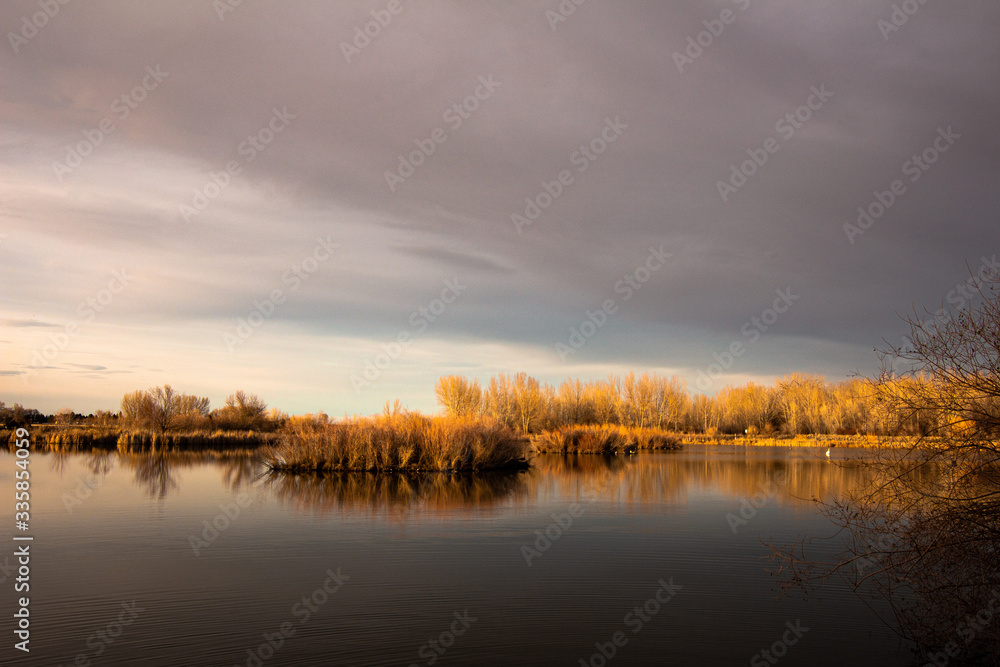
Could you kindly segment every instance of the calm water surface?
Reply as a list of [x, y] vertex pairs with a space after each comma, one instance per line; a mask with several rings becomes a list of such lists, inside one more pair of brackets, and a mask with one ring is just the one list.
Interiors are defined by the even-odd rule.
[[[603, 665], [598, 645], [615, 654], [607, 665], [746, 665], [775, 643], [785, 665], [906, 665], [911, 655], [846, 586], [834, 581], [807, 599], [781, 596], [769, 568], [767, 540], [785, 544], [804, 536], [830, 536], [835, 530], [809, 500], [844, 492], [857, 482], [857, 470], [827, 460], [818, 449], [689, 447], [684, 450], [619, 458], [545, 456], [527, 473], [469, 478], [438, 475], [413, 480], [360, 475], [264, 478], [252, 459], [236, 457], [32, 454], [31, 654], [13, 651], [9, 630], [4, 664], [85, 665]], [[731, 518], [753, 496], [761, 508], [734, 532]], [[13, 488], [14, 458], [0, 456], [2, 488]], [[13, 500], [2, 507], [4, 525], [13, 526]], [[15, 593], [5, 584], [4, 606], [13, 610]], [[833, 543], [816, 548], [819, 556], [833, 554]]]

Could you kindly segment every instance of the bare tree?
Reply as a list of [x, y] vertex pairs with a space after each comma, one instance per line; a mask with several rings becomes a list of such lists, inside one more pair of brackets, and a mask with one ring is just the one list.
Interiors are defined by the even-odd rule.
[[149, 418], [151, 425], [162, 433], [166, 432], [170, 427], [175, 415], [179, 414], [179, 397], [170, 385], [164, 385], [160, 387], [155, 387], [148, 390], [152, 405], [152, 409]]
[[594, 405], [586, 387], [579, 379], [573, 380], [568, 379], [561, 384], [555, 397], [553, 407], [554, 417], [560, 425], [574, 424], [586, 424], [595, 422]]
[[240, 390], [226, 398], [224, 409], [231, 414], [238, 428], [249, 430], [259, 429], [265, 426], [267, 406], [266, 402], [255, 394], [249, 394]]
[[923, 320], [915, 313], [907, 319], [911, 345], [882, 349], [883, 370], [871, 383], [874, 399], [886, 421], [879, 429], [885, 433], [914, 433], [907, 447], [881, 447], [865, 464], [869, 482], [855, 493], [824, 506], [824, 511], [845, 530], [846, 550], [840, 559], [822, 564], [809, 558], [804, 543], [775, 550], [790, 585], [806, 584], [835, 573], [844, 574], [859, 590], [883, 596], [892, 603], [901, 633], [926, 647], [953, 646], [966, 660], [1000, 660], [1000, 623], [982, 621], [984, 612], [992, 616], [1000, 599], [1000, 341], [1000, 295], [996, 277], [978, 284], [980, 299], [952, 317]]
[[481, 414], [483, 406], [483, 396], [478, 380], [470, 381], [463, 377], [451, 375], [440, 378], [436, 384], [435, 391], [438, 403], [449, 415], [457, 417], [476, 417]]
[[61, 425], [71, 425], [75, 417], [73, 410], [69, 408], [61, 408], [54, 414], [55, 423]]
[[548, 403], [546, 393], [540, 386], [538, 381], [525, 373], [521, 372], [516, 375], [512, 384], [515, 421], [517, 428], [524, 433], [530, 433], [539, 430], [544, 420], [547, 411]]
[[145, 426], [150, 419], [153, 411], [153, 406], [152, 401], [148, 393], [142, 390], [137, 390], [123, 395], [120, 407], [120, 419], [126, 424], [132, 426]]
[[497, 376], [491, 377], [490, 383], [485, 393], [485, 410], [486, 414], [502, 424], [511, 428], [515, 428], [517, 422], [512, 383], [508, 375], [502, 373]]
[[125, 424], [135, 427], [152, 428], [163, 433], [182, 422], [189, 427], [194, 426], [198, 420], [208, 415], [210, 403], [208, 398], [179, 394], [169, 384], [144, 390], [137, 390], [124, 395], [121, 402], [120, 417]]

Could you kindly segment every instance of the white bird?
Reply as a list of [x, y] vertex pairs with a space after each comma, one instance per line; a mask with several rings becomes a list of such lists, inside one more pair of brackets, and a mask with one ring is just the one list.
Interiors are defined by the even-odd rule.
[[830, 449], [829, 447], [826, 451], [826, 457], [829, 458], [830, 456]]

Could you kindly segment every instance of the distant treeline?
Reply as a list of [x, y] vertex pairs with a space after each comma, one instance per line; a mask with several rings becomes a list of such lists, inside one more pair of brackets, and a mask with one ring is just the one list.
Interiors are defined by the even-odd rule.
[[239, 391], [229, 396], [221, 408], [211, 410], [209, 398], [178, 393], [169, 385], [131, 392], [122, 397], [119, 413], [100, 410], [86, 416], [67, 408], [60, 409], [53, 415], [47, 416], [36, 409], [14, 404], [11, 408], [0, 400], [0, 430], [35, 424], [51, 423], [60, 425], [83, 424], [100, 427], [131, 429], [147, 429], [163, 432], [171, 430], [184, 431], [213, 430], [276, 430], [286, 416], [275, 410], [268, 411], [266, 403], [255, 395]]
[[750, 383], [740, 386], [725, 386], [713, 396], [689, 394], [684, 379], [653, 374], [612, 376], [605, 380], [585, 382], [568, 378], [557, 389], [523, 373], [493, 376], [485, 389], [477, 381], [458, 376], [441, 377], [435, 388], [439, 405], [451, 416], [492, 418], [522, 433], [537, 433], [575, 425], [608, 424], [688, 433], [721, 434], [752, 434], [921, 435], [937, 428], [948, 417], [927, 411], [912, 412], [901, 418], [898, 411], [890, 411], [885, 392], [904, 394], [916, 390], [923, 380], [908, 378], [877, 386], [872, 380], [857, 379], [831, 383], [818, 376], [794, 374], [781, 378], [772, 386]]
[[[689, 393], [682, 378], [652, 374], [615, 376], [595, 381], [566, 380], [556, 388], [523, 373], [495, 375], [484, 388], [477, 381], [458, 376], [440, 377], [435, 388], [437, 400], [447, 416], [495, 421], [521, 434], [536, 434], [574, 426], [608, 425], [695, 434], [868, 435], [922, 435], [955, 422], [954, 415], [940, 415], [929, 409], [900, 412], [889, 407], [909, 393], [927, 392], [929, 381], [911, 377], [887, 382], [857, 379], [831, 383], [818, 376], [795, 374], [783, 377], [770, 386], [754, 383], [724, 387], [713, 396]], [[222, 408], [211, 409], [209, 398], [179, 393], [169, 385], [126, 393], [117, 412], [100, 411], [86, 418], [65, 408], [50, 418], [19, 405], [9, 409], [0, 401], [0, 429], [33, 423], [45, 423], [85, 425], [118, 431], [135, 430], [164, 434], [172, 432], [279, 432], [298, 419], [268, 406], [260, 397], [239, 390], [228, 397]]]
[[46, 423], [49, 419], [38, 410], [33, 408], [26, 408], [17, 403], [9, 407], [2, 401], [0, 401], [0, 429], [7, 429], [34, 424]]

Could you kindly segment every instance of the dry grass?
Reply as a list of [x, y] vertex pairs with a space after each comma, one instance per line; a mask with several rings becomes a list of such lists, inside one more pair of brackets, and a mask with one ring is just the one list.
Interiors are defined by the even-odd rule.
[[357, 418], [338, 423], [326, 423], [322, 420], [302, 421], [290, 424], [279, 445], [265, 455], [265, 460], [271, 469], [285, 471], [467, 471], [526, 467], [529, 445], [527, 439], [496, 423], [443, 417], [428, 417], [412, 413], [399, 413], [379, 417]]
[[874, 449], [881, 448], [899, 448], [912, 446], [916, 439], [911, 436], [842, 435], [776, 435], [772, 434], [760, 435], [742, 435], [718, 434], [714, 435], [698, 434], [684, 434], [680, 436], [682, 444], [717, 445], [715, 444], [773, 447], [823, 447], [866, 448]]
[[[241, 450], [250, 450], [277, 443], [279, 437], [275, 434], [250, 431], [198, 431], [161, 433], [148, 430], [123, 430], [115, 427], [34, 425], [29, 429], [32, 446], [35, 450], [62, 453], [85, 452], [95, 450], [117, 450], [124, 453], [158, 451], [187, 452]], [[0, 431], [0, 443], [6, 442], [8, 448], [14, 448], [14, 431]]]
[[162, 433], [142, 430], [144, 431], [124, 431], [119, 434], [116, 442], [118, 451], [123, 453], [157, 451], [175, 451], [192, 452], [196, 451], [249, 450], [277, 443], [278, 435], [251, 431], [229, 431], [174, 433]]
[[536, 452], [580, 453], [609, 455], [623, 453], [630, 453], [644, 449], [678, 449], [681, 443], [674, 435], [657, 429], [619, 426], [620, 425], [585, 425], [565, 427], [545, 432], [533, 438], [532, 443]]
[[[113, 449], [116, 445], [119, 432], [117, 428], [109, 427], [100, 427], [78, 426], [62, 427], [50, 425], [32, 425], [29, 429], [31, 443], [33, 448], [43, 451], [66, 452], [90, 451], [96, 449]], [[12, 430], [0, 431], [0, 442], [6, 443], [9, 449], [13, 449], [16, 431]]]

